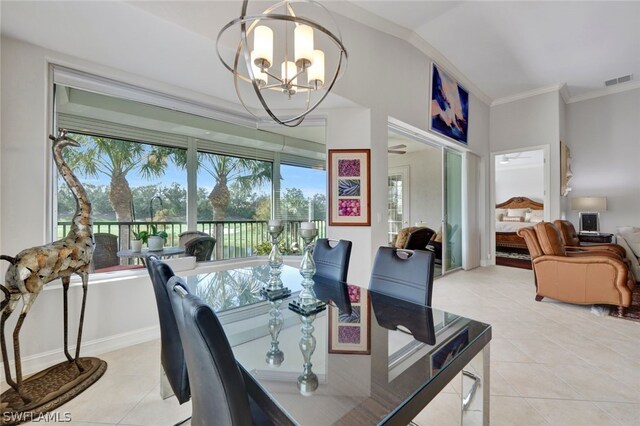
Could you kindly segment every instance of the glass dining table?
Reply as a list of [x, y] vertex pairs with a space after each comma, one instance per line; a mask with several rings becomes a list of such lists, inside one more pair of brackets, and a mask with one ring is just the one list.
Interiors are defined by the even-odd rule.
[[284, 265], [281, 276], [282, 282], [292, 292], [288, 297], [272, 300], [263, 290], [269, 280], [269, 265], [255, 264], [184, 277], [190, 291], [205, 300], [216, 312], [225, 330], [243, 374], [248, 393], [277, 424], [332, 425], [409, 424], [451, 381], [458, 383], [459, 407], [455, 414], [458, 424], [479, 425], [489, 423], [489, 351], [491, 336], [490, 325], [451, 313], [397, 299], [350, 284], [314, 277], [314, 288], [317, 298], [327, 303], [326, 309], [309, 315], [300, 315], [288, 307], [300, 291], [302, 278], [297, 268]]

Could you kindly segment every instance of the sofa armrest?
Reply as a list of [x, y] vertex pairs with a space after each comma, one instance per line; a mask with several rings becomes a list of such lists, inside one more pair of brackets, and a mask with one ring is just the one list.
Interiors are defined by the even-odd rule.
[[626, 253], [626, 259], [630, 264], [630, 268], [633, 275], [636, 281], [640, 283], [640, 260], [636, 257], [623, 236], [619, 234], [616, 236], [618, 244], [625, 249]]

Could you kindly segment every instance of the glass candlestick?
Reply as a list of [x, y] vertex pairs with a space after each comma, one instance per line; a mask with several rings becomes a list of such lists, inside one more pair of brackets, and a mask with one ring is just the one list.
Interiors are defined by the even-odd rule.
[[303, 288], [299, 294], [298, 299], [290, 303], [290, 308], [295, 311], [303, 315], [308, 315], [322, 311], [326, 308], [326, 304], [318, 300], [313, 289], [314, 282], [312, 278], [316, 271], [316, 266], [311, 251], [311, 244], [318, 234], [318, 230], [314, 228], [312, 229], [300, 229], [299, 234], [303, 240], [304, 244], [304, 252], [300, 267], [300, 274], [304, 277], [301, 284]]
[[278, 300], [270, 301], [271, 309], [269, 313], [269, 317], [268, 329], [271, 336], [271, 349], [266, 353], [266, 357], [265, 359], [267, 364], [272, 367], [279, 367], [284, 360], [284, 353], [279, 348], [279, 344], [278, 337], [283, 325], [283, 317], [279, 307], [282, 303], [282, 299]]
[[269, 300], [273, 300], [287, 297], [292, 293], [288, 288], [284, 287], [280, 277], [283, 264], [283, 257], [279, 249], [279, 238], [284, 229], [284, 226], [280, 224], [272, 224], [270, 223], [267, 228], [270, 235], [272, 248], [268, 258], [268, 263], [270, 267], [269, 274], [270, 276], [266, 286], [262, 291]]
[[301, 314], [301, 320], [302, 324], [301, 329], [302, 335], [299, 341], [299, 347], [303, 356], [304, 361], [303, 366], [303, 373], [297, 378], [297, 386], [301, 394], [305, 396], [310, 396], [318, 387], [318, 377], [312, 370], [311, 358], [316, 348], [316, 339], [313, 335], [314, 328], [312, 324], [315, 318], [315, 314], [306, 316]]
[[270, 277], [267, 288], [269, 290], [275, 290], [282, 287], [282, 283], [280, 279], [280, 275], [282, 270], [283, 261], [283, 257], [280, 252], [278, 242], [279, 242], [279, 238], [284, 229], [283, 225], [268, 225], [268, 231], [271, 237], [271, 243], [272, 247], [269, 255], [268, 262], [270, 266]]

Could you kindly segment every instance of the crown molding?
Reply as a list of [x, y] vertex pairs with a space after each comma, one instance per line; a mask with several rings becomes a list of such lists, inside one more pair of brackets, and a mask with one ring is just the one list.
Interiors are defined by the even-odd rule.
[[[519, 100], [525, 99], [531, 97], [552, 92], [560, 92], [564, 100], [568, 93], [567, 88], [564, 88], [565, 84], [555, 84], [557, 85], [548, 86], [524, 92], [514, 95], [496, 99], [491, 103], [491, 107], [512, 102]], [[563, 91], [567, 93], [564, 96], [562, 93]]]
[[562, 98], [565, 104], [568, 104], [570, 101], [570, 95], [567, 84], [566, 83], [562, 83], [560, 88], [559, 91]]
[[620, 93], [636, 89], [640, 89], [640, 81], [632, 81], [630, 82], [622, 83], [617, 85], [600, 89], [583, 94], [577, 96], [571, 97], [567, 103], [574, 103], [596, 98], [613, 94]]

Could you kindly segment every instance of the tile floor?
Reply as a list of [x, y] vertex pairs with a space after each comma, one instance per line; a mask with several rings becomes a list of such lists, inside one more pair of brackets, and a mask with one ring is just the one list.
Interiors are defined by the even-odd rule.
[[[489, 323], [494, 327], [491, 348], [491, 425], [568, 425], [640, 425], [640, 323], [593, 315], [589, 307], [575, 306], [547, 300], [535, 303], [532, 271], [496, 266], [455, 273], [435, 281], [433, 302], [436, 307]], [[58, 411], [71, 413], [73, 425], [172, 425], [190, 414], [190, 402], [180, 407], [174, 397], [164, 401], [159, 398], [159, 341], [153, 341], [101, 355], [110, 364], [107, 373], [100, 381]], [[459, 406], [458, 386], [453, 382], [416, 420], [419, 425], [436, 424], [440, 426], [459, 423], [459, 418], [451, 415]]]

